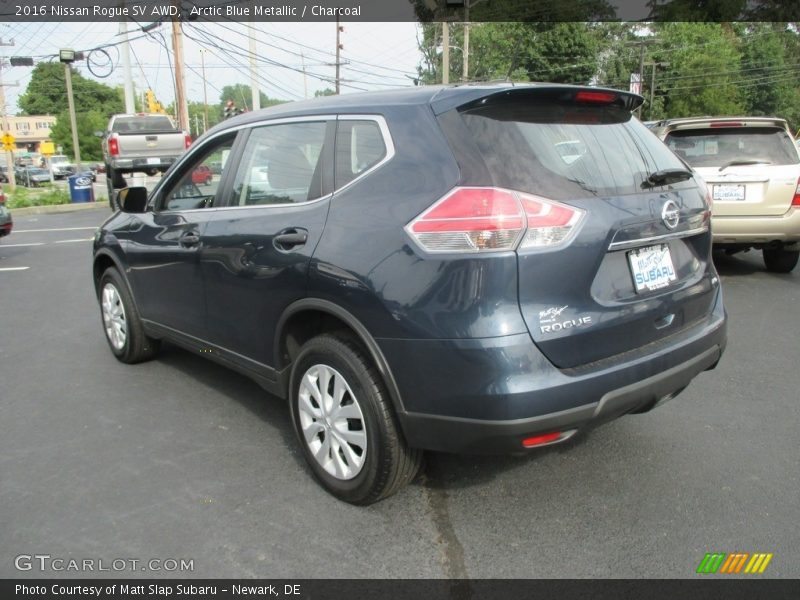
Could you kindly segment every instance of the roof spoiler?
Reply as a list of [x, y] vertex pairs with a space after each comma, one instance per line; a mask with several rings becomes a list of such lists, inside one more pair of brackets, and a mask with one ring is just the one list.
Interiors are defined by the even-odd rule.
[[445, 88], [438, 92], [430, 102], [435, 115], [441, 114], [455, 108], [462, 110], [512, 100], [521, 100], [527, 97], [538, 100], [550, 99], [557, 102], [587, 105], [619, 107], [632, 111], [643, 104], [644, 98], [637, 94], [609, 88], [552, 84], [514, 85], [510, 84], [501, 88], [495, 86], [489, 87], [457, 87]]

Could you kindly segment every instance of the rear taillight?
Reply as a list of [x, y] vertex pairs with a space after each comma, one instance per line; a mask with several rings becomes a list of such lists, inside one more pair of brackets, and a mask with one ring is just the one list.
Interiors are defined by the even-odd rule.
[[794, 194], [791, 206], [796, 207], [800, 207], [800, 179], [798, 179], [798, 183]]
[[192, 139], [190, 135], [186, 134], [185, 135], [185, 149], [187, 149], [191, 146], [192, 142]]
[[498, 188], [459, 187], [454, 189], [407, 225], [406, 230], [428, 252], [476, 252], [507, 251], [517, 248], [542, 248], [556, 246], [565, 242], [574, 232], [583, 215], [583, 211], [554, 201], [526, 194]]
[[118, 139], [113, 136], [109, 138], [108, 143], [109, 154], [113, 156], [119, 156], [119, 146]]

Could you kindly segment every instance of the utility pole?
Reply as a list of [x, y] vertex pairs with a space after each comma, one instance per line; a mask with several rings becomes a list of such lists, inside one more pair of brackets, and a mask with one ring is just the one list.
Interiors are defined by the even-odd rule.
[[[2, 134], [10, 133], [10, 129], [7, 116], [5, 93], [5, 86], [2, 79], [2, 71], [4, 66], [3, 59], [0, 57], [0, 113], [2, 117]], [[7, 149], [5, 153], [6, 159], [6, 164], [8, 185], [12, 191], [16, 185], [13, 160], [13, 152]], [[9, 42], [5, 44], [0, 37], [0, 47], [13, 47], [15, 44], [13, 39]]]
[[450, 59], [449, 54], [450, 45], [449, 26], [448, 21], [442, 21], [443, 48], [442, 82], [446, 86], [449, 84]]
[[464, 9], [464, 15], [463, 50], [463, 59], [462, 82], [466, 83], [469, 79], [468, 73], [469, 65], [469, 36], [470, 32], [469, 11], [470, 0], [465, 0]]
[[[129, 114], [136, 112], [135, 108], [133, 82], [132, 78], [130, 54], [127, 27], [127, 23], [123, 20], [120, 24], [120, 32], [122, 40], [122, 51], [124, 82], [124, 90], [125, 112]], [[120, 3], [124, 8], [124, 1]]]
[[203, 86], [204, 112], [204, 132], [208, 130], [209, 123], [208, 114], [207, 87], [207, 84], [205, 70], [205, 64], [204, 57], [206, 50], [201, 48], [200, 51]]
[[185, 92], [185, 88], [183, 50], [182, 34], [180, 21], [177, 18], [172, 21], [172, 41], [175, 67], [176, 99], [176, 111], [180, 128], [186, 131], [190, 130], [188, 107]]
[[653, 105], [654, 101], [655, 79], [656, 71], [657, 67], [665, 66], [669, 66], [670, 62], [650, 62], [645, 64], [652, 67], [651, 72], [650, 93], [648, 113], [648, 117], [651, 121], [653, 118]]
[[[644, 61], [646, 46], [656, 42], [655, 38], [645, 39], [643, 38], [637, 41], [625, 45], [638, 45], [640, 49], [639, 64], [638, 74], [639, 80], [639, 93], [643, 94], [644, 70]], [[642, 108], [641, 104], [637, 110], [637, 115], [641, 120], [642, 112]]]
[[255, 35], [255, 28], [252, 22], [248, 26], [249, 56], [250, 68], [251, 90], [252, 97], [251, 102], [252, 111], [260, 109], [260, 94], [257, 79], [257, 65], [256, 61], [257, 51]]
[[338, 95], [340, 94], [340, 50], [342, 49], [342, 45], [340, 42], [340, 33], [344, 30], [340, 25], [338, 14], [336, 20], [336, 47], [335, 70], [335, 94]]
[[71, 129], [75, 163], [77, 172], [81, 172], [81, 161], [79, 144], [77, 132], [77, 127], [76, 116], [71, 77], [71, 62], [64, 62], [66, 86]]

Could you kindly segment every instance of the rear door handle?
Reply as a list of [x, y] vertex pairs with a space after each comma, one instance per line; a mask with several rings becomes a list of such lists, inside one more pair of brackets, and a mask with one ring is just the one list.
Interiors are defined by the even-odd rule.
[[308, 231], [301, 229], [293, 228], [284, 231], [274, 236], [273, 241], [273, 245], [280, 251], [285, 252], [304, 245], [308, 239]]
[[194, 246], [199, 244], [201, 240], [199, 236], [194, 232], [187, 232], [180, 237], [179, 240], [180, 245], [185, 246]]

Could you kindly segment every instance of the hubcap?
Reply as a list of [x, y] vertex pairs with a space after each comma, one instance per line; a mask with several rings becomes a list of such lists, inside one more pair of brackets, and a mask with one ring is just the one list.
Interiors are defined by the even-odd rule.
[[298, 397], [299, 420], [304, 439], [314, 458], [327, 473], [340, 480], [348, 480], [356, 477], [363, 467], [367, 451], [367, 439], [364, 418], [358, 402], [346, 380], [339, 372], [325, 365], [319, 364], [309, 368], [301, 379]]
[[123, 304], [117, 289], [113, 284], [108, 283], [103, 287], [102, 294], [102, 313], [106, 334], [114, 349], [118, 350], [122, 350], [125, 345], [127, 337], [127, 322]]

